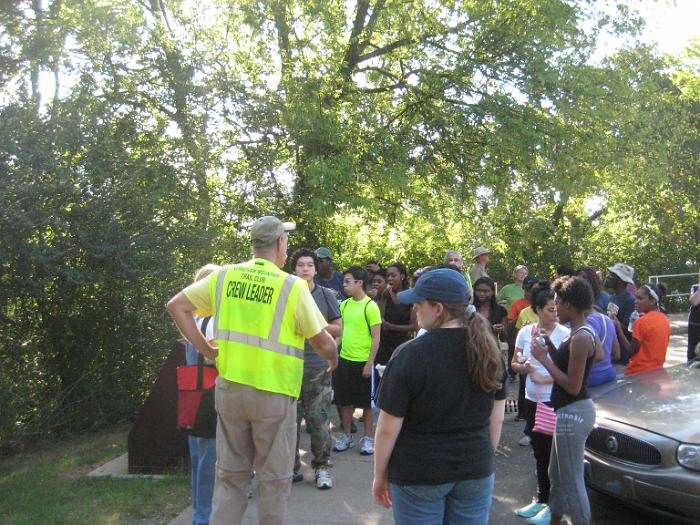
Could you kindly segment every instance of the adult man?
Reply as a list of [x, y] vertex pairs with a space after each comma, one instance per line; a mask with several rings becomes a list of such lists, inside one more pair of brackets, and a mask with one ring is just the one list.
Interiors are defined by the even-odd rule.
[[314, 279], [317, 284], [326, 288], [333, 290], [338, 301], [344, 300], [347, 296], [343, 288], [342, 279], [342, 273], [334, 270], [332, 265], [333, 255], [329, 248], [321, 246], [315, 252], [319, 262], [317, 269], [318, 273]]
[[[293, 481], [303, 481], [299, 451], [299, 442], [301, 434], [301, 424], [302, 414], [306, 421], [306, 428], [310, 435], [312, 459], [311, 465], [315, 470], [315, 481], [318, 489], [331, 489], [332, 485], [330, 454], [332, 443], [329, 422], [329, 416], [332, 396], [331, 375], [325, 361], [319, 357], [310, 345], [306, 342], [304, 353], [304, 373], [297, 417], [297, 450], [295, 458]], [[314, 279], [317, 270], [318, 258], [314, 252], [305, 248], [300, 248], [291, 255], [290, 266], [293, 273], [307, 282], [312, 296], [317, 306], [328, 323], [326, 331], [336, 338], [342, 335], [341, 313], [333, 291], [315, 284]]]
[[[629, 320], [632, 313], [635, 309], [635, 299], [633, 294], [628, 291], [628, 284], [634, 284], [634, 268], [624, 263], [617, 263], [608, 268], [609, 272], [604, 282], [604, 287], [613, 291], [613, 295], [608, 306], [608, 313], [611, 317], [616, 316], [620, 322], [622, 329], [627, 340], [631, 338], [631, 333], [628, 329]], [[630, 356], [621, 342], [621, 354], [619, 364], [627, 364]], [[619, 336], [617, 341], [622, 341]]]
[[[253, 259], [244, 263], [226, 266], [181, 291], [169, 301], [167, 308], [183, 335], [207, 358], [215, 359], [219, 375], [216, 385], [215, 401], [219, 416], [217, 426], [217, 461], [211, 525], [241, 523], [247, 504], [246, 490], [253, 468], [257, 474], [259, 490], [258, 515], [261, 523], [282, 525], [290, 492], [295, 439], [296, 401], [299, 395], [303, 371], [304, 339], [329, 363], [330, 370], [337, 366], [337, 351], [334, 339], [324, 330], [327, 325], [303, 281], [280, 270], [287, 257], [288, 232], [295, 227], [270, 215], [256, 220], [251, 229]], [[195, 312], [200, 315], [213, 315], [214, 345], [207, 341], [197, 328], [193, 316]]]
[[[447, 250], [445, 254], [444, 261], [443, 259], [444, 264], [448, 264], [456, 267], [462, 274], [464, 270], [463, 265], [463, 259], [461, 255], [457, 251], [453, 250]], [[466, 274], [465, 277], [467, 281], [469, 290], [472, 288], [472, 281], [469, 274]]]
[[486, 268], [490, 259], [490, 250], [482, 246], [478, 246], [474, 251], [474, 255], [473, 257], [474, 263], [470, 271], [471, 282], [473, 283], [481, 277], [489, 277]]
[[463, 260], [461, 256], [457, 251], [453, 250], [447, 250], [445, 254], [444, 261], [445, 264], [450, 264], [456, 267], [461, 271], [463, 270]]

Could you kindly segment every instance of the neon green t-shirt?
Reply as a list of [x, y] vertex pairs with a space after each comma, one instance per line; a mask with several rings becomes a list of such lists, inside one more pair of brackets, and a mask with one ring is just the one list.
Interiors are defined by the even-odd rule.
[[341, 357], [350, 361], [362, 362], [368, 360], [370, 353], [372, 341], [370, 327], [381, 324], [381, 315], [378, 305], [367, 295], [364, 299], [357, 301], [351, 297], [342, 302], [340, 306], [343, 328], [341, 348]]

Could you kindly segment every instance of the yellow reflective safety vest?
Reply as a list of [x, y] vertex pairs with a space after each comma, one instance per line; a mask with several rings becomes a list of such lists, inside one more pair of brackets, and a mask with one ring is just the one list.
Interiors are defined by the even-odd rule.
[[287, 395], [297, 399], [300, 393], [303, 371], [304, 337], [295, 330], [295, 311], [302, 286], [307, 286], [303, 280], [282, 271], [273, 262], [258, 258], [244, 263], [226, 266], [213, 275], [210, 281], [210, 296], [214, 310], [214, 338], [219, 349], [216, 364], [219, 374], [226, 380], [251, 386], [257, 389]]

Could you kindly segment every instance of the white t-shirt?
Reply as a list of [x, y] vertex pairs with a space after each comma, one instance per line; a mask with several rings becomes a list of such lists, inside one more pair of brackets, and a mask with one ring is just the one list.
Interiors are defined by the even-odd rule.
[[[204, 335], [207, 340], [211, 342], [214, 338], [214, 321], [213, 316], [209, 321], [206, 328], [206, 332]], [[195, 321], [197, 328], [201, 331], [202, 324], [204, 318], [194, 315]], [[215, 362], [205, 357], [204, 360], [205, 364], [213, 364]], [[196, 359], [192, 357], [192, 362], [190, 363], [188, 358], [188, 364], [192, 364], [196, 363]]]
[[[544, 376], [551, 376], [546, 368], [536, 359], [532, 357], [531, 350], [532, 336], [534, 331], [535, 336], [539, 335], [539, 328], [537, 324], [531, 324], [523, 327], [518, 333], [515, 346], [517, 351], [522, 351], [523, 356], [529, 359], [534, 371], [539, 373]], [[525, 398], [536, 403], [538, 401], [545, 402], [550, 400], [550, 396], [553, 384], [547, 384], [535, 383], [532, 379], [529, 373], [526, 379]], [[569, 336], [570, 329], [558, 323], [550, 335], [550, 339], [555, 347], [559, 348], [562, 342]], [[546, 359], [550, 359], [548, 355]]]
[[[213, 328], [214, 326], [214, 321], [212, 317], [207, 325], [206, 329], [205, 338], [208, 340], [214, 340], [214, 332]], [[201, 332], [201, 328], [204, 318], [200, 317], [195, 315], [195, 321], [198, 328]]]

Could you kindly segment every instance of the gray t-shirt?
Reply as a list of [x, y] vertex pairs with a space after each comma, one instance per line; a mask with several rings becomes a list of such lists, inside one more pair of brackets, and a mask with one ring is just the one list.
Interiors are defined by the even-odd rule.
[[[311, 294], [322, 315], [329, 323], [334, 320], [339, 319], [341, 316], [336, 296], [333, 290], [317, 284]], [[305, 341], [304, 362], [305, 369], [313, 368], [328, 367], [327, 361], [318, 355], [308, 341]]]

